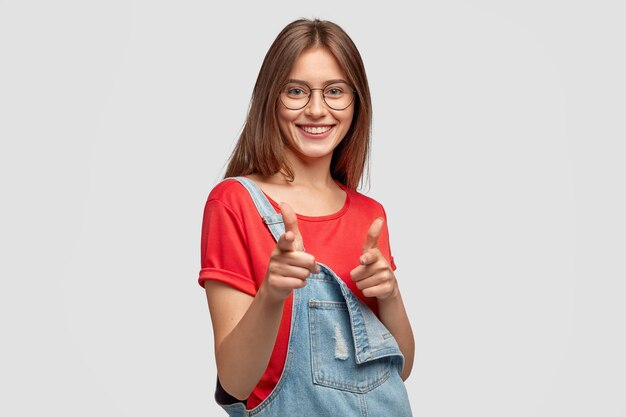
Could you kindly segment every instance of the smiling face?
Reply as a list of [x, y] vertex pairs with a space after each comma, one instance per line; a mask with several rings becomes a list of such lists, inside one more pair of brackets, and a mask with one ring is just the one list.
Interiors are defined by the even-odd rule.
[[321, 158], [331, 159], [333, 151], [341, 141], [349, 130], [354, 115], [354, 102], [343, 110], [334, 110], [327, 106], [323, 99], [321, 90], [331, 82], [342, 80], [346, 83], [348, 78], [336, 59], [328, 50], [321, 48], [312, 48], [304, 50], [296, 60], [289, 74], [288, 79], [305, 83], [312, 88], [310, 100], [305, 107], [299, 110], [289, 110], [279, 99], [277, 103], [277, 114], [280, 130], [288, 147], [288, 153], [304, 161], [309, 161]]

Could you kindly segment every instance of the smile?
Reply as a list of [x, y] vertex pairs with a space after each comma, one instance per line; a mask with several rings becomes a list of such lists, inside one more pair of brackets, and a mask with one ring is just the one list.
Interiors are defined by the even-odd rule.
[[322, 134], [327, 132], [334, 126], [330, 126], [326, 125], [328, 126], [298, 126], [307, 133], [312, 134]]

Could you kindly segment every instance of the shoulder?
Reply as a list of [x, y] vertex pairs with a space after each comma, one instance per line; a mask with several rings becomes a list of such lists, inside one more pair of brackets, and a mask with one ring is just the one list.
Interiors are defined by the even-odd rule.
[[358, 211], [366, 213], [371, 216], [381, 216], [386, 217], [384, 207], [380, 202], [373, 198], [369, 196], [363, 194], [358, 191], [346, 189], [344, 188], [348, 194], [348, 196], [350, 199], [350, 204], [351, 208], [357, 209]]
[[240, 182], [234, 179], [224, 179], [213, 187], [208, 196], [208, 202], [219, 202], [231, 209], [236, 209], [251, 202], [249, 194]]
[[251, 196], [245, 187], [239, 181], [230, 178], [221, 181], [213, 186], [206, 201], [205, 210], [205, 215], [210, 215], [213, 213], [228, 213], [228, 216], [237, 220], [240, 224], [245, 225], [250, 222], [247, 219], [259, 217], [258, 213]]

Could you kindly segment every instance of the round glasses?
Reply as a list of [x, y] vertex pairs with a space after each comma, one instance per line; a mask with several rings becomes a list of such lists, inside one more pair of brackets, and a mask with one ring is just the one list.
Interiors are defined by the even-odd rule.
[[354, 93], [356, 92], [350, 85], [345, 82], [333, 82], [328, 84], [322, 88], [312, 88], [305, 83], [292, 81], [285, 84], [280, 93], [280, 100], [285, 107], [291, 110], [299, 110], [305, 107], [309, 103], [314, 90], [318, 90], [322, 92], [322, 97], [325, 104], [330, 108], [334, 110], [343, 110], [350, 106], [354, 100]]

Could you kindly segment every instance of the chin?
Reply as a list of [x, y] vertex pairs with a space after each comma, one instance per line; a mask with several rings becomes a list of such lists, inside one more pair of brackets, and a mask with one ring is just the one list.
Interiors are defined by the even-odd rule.
[[326, 157], [332, 155], [332, 150], [314, 150], [297, 148], [295, 151], [296, 155], [300, 156], [301, 158], [312, 159], [318, 159]]
[[309, 158], [321, 158], [330, 156], [333, 152], [335, 147], [330, 144], [317, 144], [297, 143], [294, 150], [297, 154]]

